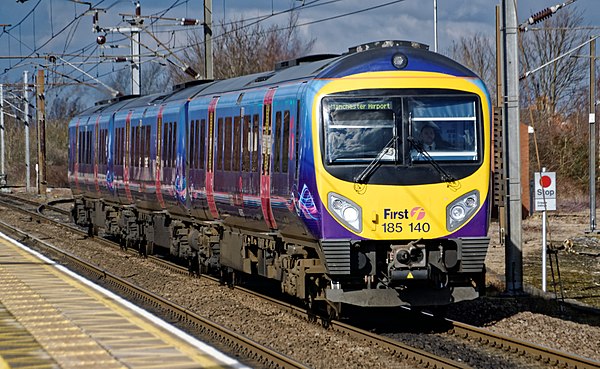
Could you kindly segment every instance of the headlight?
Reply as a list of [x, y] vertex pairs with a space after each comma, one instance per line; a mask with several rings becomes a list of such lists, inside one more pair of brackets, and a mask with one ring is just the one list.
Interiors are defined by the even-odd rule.
[[328, 193], [328, 208], [338, 221], [358, 233], [362, 232], [362, 209], [356, 204], [350, 200], [336, 193]]
[[465, 209], [462, 205], [458, 204], [460, 205], [456, 205], [451, 208], [450, 216], [451, 216], [453, 220], [458, 221], [462, 221], [465, 217], [466, 213]]
[[479, 191], [475, 190], [462, 196], [454, 201], [448, 206], [446, 211], [447, 217], [447, 227], [448, 231], [452, 231], [464, 224], [466, 220], [470, 218], [477, 210], [480, 204], [479, 195]]

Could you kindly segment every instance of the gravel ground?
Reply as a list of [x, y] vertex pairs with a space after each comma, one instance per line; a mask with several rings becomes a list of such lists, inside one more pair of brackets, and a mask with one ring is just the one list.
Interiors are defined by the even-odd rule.
[[[74, 251], [84, 252], [101, 267], [119, 274], [128, 276], [129, 280], [219, 323], [270, 346], [315, 368], [395, 368], [412, 367], [411, 363], [404, 363], [384, 350], [351, 340], [345, 336], [323, 329], [319, 326], [291, 316], [252, 298], [241, 298], [234, 292], [205, 281], [172, 274], [146, 260], [135, 257], [133, 264], [130, 255], [115, 249], [111, 258], [105, 256], [105, 252], [92, 242], [73, 235], [65, 235], [63, 231], [55, 236]], [[449, 310], [449, 315], [455, 319], [482, 326], [498, 332], [600, 361], [599, 339], [600, 335], [600, 323], [597, 319], [572, 310], [560, 311], [552, 300], [526, 297], [504, 298], [496, 296], [453, 305]], [[486, 261], [491, 270], [501, 276], [504, 268], [504, 248], [498, 244], [497, 227], [491, 227], [492, 245]], [[535, 218], [524, 224], [524, 258], [535, 253], [540, 244], [537, 236], [527, 229], [535, 229]], [[13, 213], [0, 210], [0, 220], [23, 222]], [[581, 224], [572, 224], [563, 231], [567, 237], [572, 237], [574, 230], [583, 228]], [[503, 290], [501, 278], [490, 278], [492, 290]], [[58, 198], [67, 194], [56, 190], [49, 196]], [[35, 223], [30, 223], [30, 230], [37, 228]], [[556, 232], [556, 238], [564, 236]]]

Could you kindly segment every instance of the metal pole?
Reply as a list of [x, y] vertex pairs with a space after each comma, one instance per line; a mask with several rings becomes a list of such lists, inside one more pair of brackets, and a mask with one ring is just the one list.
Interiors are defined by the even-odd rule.
[[[546, 202], [544, 205], [544, 209], [542, 212], [542, 271], [542, 288], [543, 292], [547, 292], [546, 278], [547, 280], [547, 265], [546, 267], [547, 261], [547, 212], [546, 207], [547, 209]], [[542, 169], [542, 173], [541, 177], [543, 177], [543, 173], [546, 172], [546, 168], [544, 166]], [[546, 190], [542, 188], [543, 192]], [[545, 202], [545, 196], [544, 199]]]
[[438, 48], [438, 41], [437, 22], [437, 0], [433, 0], [433, 12], [434, 10], [433, 19], [434, 41], [434, 52], [437, 52]]
[[[141, 78], [140, 50], [140, 32], [134, 29], [131, 33], [131, 57], [132, 62], [131, 64], [132, 72], [131, 76], [132, 78], [131, 95], [140, 95], [141, 87], [140, 88]], [[141, 2], [137, 1], [135, 10], [136, 16], [133, 22], [132, 21], [132, 26], [139, 26], [140, 24], [141, 8], [140, 3]]]
[[31, 183], [30, 176], [30, 164], [29, 141], [29, 109], [28, 76], [28, 71], [23, 71], [23, 77], [24, 85], [23, 83], [24, 104], [24, 108], [25, 142], [25, 158], [26, 180], [26, 192], [30, 192]]
[[522, 214], [520, 160], [520, 128], [519, 105], [518, 46], [517, 0], [503, 0], [504, 47], [503, 62], [503, 77], [505, 81], [504, 88], [504, 101], [503, 110], [504, 126], [505, 164], [507, 168], [507, 176], [506, 197], [507, 223], [505, 239], [506, 251], [505, 259], [506, 287], [507, 294], [512, 295], [521, 294], [523, 290], [522, 239]]
[[36, 102], [38, 142], [38, 174], [37, 181], [38, 194], [46, 196], [47, 187], [46, 166], [46, 147], [45, 124], [45, 78], [43, 69], [39, 69], [37, 75], [37, 98]]
[[[496, 108], [503, 108], [504, 96], [503, 63], [503, 57], [504, 53], [503, 46], [503, 35], [502, 14], [503, 10], [500, 5], [496, 5], [496, 81], [497, 85], [496, 94]], [[499, 240], [501, 246], [505, 247], [506, 223], [506, 195], [504, 185], [504, 179], [507, 177], [506, 168], [502, 158], [498, 158], [499, 164], [497, 169], [499, 172], [496, 178], [499, 186], [498, 200]], [[501, 142], [495, 143], [501, 156], [506, 148], [503, 142], [503, 138], [505, 134], [501, 122], [498, 126], [498, 134], [495, 134], [494, 138]], [[501, 120], [504, 115], [506, 113], [502, 110]]]
[[596, 153], [596, 137], [595, 112], [595, 39], [592, 39], [590, 43], [590, 65], [589, 106], [589, 174], [590, 208], [590, 232], [594, 232], [596, 229]]
[[204, 33], [205, 41], [204, 45], [205, 59], [205, 79], [214, 79], [213, 68], [213, 62], [212, 39], [212, 0], [204, 0]]
[[5, 130], [4, 121], [4, 112], [3, 107], [4, 103], [3, 94], [3, 84], [0, 84], [0, 144], [1, 148], [0, 155], [0, 175], [4, 176], [6, 174], [5, 169], [5, 149], [4, 134]]

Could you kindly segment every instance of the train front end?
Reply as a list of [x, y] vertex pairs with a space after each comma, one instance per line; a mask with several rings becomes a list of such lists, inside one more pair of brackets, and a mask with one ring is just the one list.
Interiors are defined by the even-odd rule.
[[490, 187], [491, 133], [489, 96], [481, 80], [465, 68], [444, 57], [419, 47], [401, 45], [354, 53], [322, 72], [313, 87], [311, 118], [313, 167], [305, 166], [299, 180], [305, 183], [300, 198], [317, 197], [308, 202], [318, 208], [312, 215], [317, 221], [310, 223], [320, 240], [320, 247], [330, 280], [323, 292], [329, 302], [365, 306], [423, 306], [442, 305], [478, 297], [485, 286], [485, 257], [489, 243], [488, 232], [491, 195]]

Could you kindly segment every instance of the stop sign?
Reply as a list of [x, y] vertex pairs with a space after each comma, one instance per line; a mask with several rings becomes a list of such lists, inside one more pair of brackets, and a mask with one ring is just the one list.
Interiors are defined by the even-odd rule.
[[534, 195], [535, 211], [556, 210], [556, 187], [555, 172], [536, 172], [534, 184], [535, 184]]

